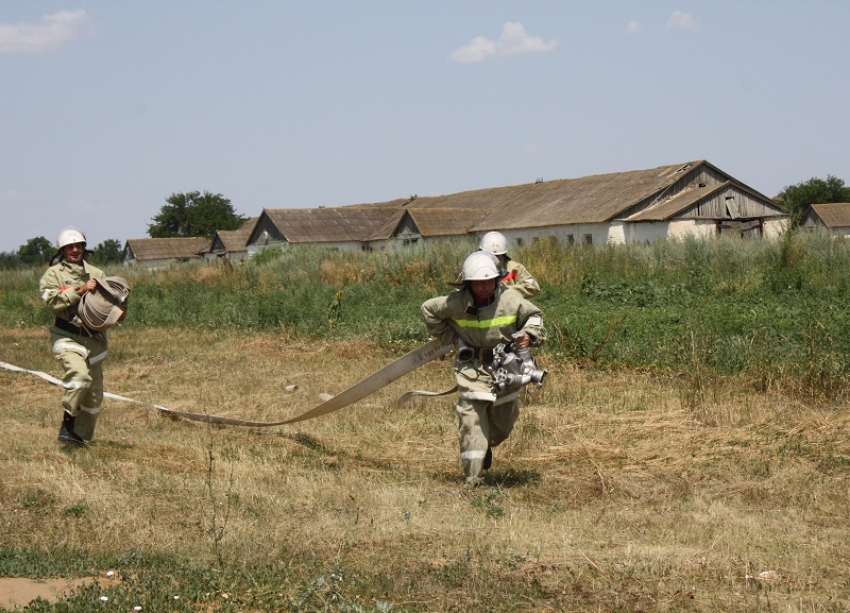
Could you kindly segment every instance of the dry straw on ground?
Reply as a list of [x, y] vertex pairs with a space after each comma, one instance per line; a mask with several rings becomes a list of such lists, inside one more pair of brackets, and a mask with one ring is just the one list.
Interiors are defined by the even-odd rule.
[[[386, 598], [401, 609], [438, 611], [499, 610], [500, 601], [513, 610], [707, 610], [836, 611], [850, 608], [848, 493], [849, 446], [847, 405], [806, 406], [793, 398], [760, 393], [746, 380], [713, 380], [695, 389], [690, 378], [582, 369], [543, 360], [550, 373], [542, 390], [530, 389], [514, 436], [498, 449], [487, 485], [473, 490], [462, 486], [452, 396], [394, 407], [394, 399], [408, 389], [445, 390], [453, 385], [448, 361], [433, 362], [350, 408], [316, 420], [270, 429], [219, 427], [171, 419], [148, 407], [105, 400], [95, 445], [70, 451], [56, 443], [61, 390], [34, 377], [0, 371], [3, 444], [0, 448], [0, 546], [9, 547], [69, 545], [93, 551], [137, 547], [190, 558], [238, 564], [281, 555], [308, 555], [327, 560], [328, 568], [345, 567], [350, 574], [386, 572]], [[280, 420], [319, 404], [319, 393], [337, 393], [403, 353], [362, 342], [312, 343], [282, 339], [273, 334], [198, 333], [174, 330], [120, 329], [113, 334], [106, 377], [108, 391], [171, 408], [259, 420]], [[3, 361], [57, 375], [43, 328], [19, 328], [0, 331]]]

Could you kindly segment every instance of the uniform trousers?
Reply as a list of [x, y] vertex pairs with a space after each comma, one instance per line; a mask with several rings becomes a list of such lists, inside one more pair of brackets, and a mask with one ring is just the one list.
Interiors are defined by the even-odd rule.
[[64, 370], [63, 385], [65, 389], [62, 404], [65, 411], [76, 418], [74, 432], [85, 440], [92, 440], [103, 399], [103, 361], [107, 354], [107, 343], [103, 337], [87, 337], [51, 330], [54, 357], [61, 362]]
[[496, 405], [491, 401], [467, 399], [460, 397], [456, 409], [459, 419], [459, 432], [460, 454], [466, 481], [470, 483], [480, 482], [484, 461], [488, 448], [494, 448], [508, 438], [519, 416], [519, 401], [516, 399]]

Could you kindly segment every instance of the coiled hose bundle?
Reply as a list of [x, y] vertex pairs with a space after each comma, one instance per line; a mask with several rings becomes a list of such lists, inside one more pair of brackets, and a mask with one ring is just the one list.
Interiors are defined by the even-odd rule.
[[128, 283], [124, 278], [117, 276], [113, 276], [100, 279], [96, 279], [96, 288], [84, 294], [78, 307], [78, 315], [83, 324], [89, 329], [95, 331], [104, 331], [111, 327], [120, 320], [126, 311], [127, 300], [130, 290]]

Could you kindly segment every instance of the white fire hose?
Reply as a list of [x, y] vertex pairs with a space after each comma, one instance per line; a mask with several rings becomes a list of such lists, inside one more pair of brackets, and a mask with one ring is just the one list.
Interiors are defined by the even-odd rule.
[[[443, 355], [454, 349], [453, 345], [442, 345], [438, 339], [434, 339], [399, 358], [375, 373], [369, 376], [323, 403], [305, 412], [286, 420], [271, 422], [261, 422], [222, 417], [199, 413], [169, 409], [165, 407], [110, 393], [104, 393], [104, 397], [122, 401], [150, 406], [168, 414], [199, 422], [237, 426], [258, 427], [270, 427], [290, 424], [325, 415], [350, 405], [384, 387], [402, 376]], [[0, 367], [11, 371], [32, 374], [58, 386], [65, 387], [62, 381], [45, 373], [21, 368], [1, 361]]]

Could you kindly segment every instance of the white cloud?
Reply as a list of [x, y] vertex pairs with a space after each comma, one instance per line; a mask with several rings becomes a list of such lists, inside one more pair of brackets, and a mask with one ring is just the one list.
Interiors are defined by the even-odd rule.
[[639, 22], [635, 21], [631, 21], [627, 24], [626, 29], [626, 33], [638, 33], [642, 31], [642, 28]]
[[668, 28], [675, 29], [682, 29], [695, 32], [699, 30], [696, 20], [689, 14], [678, 11], [674, 11], [666, 24]]
[[468, 45], [461, 47], [449, 54], [448, 59], [454, 62], [469, 63], [482, 61], [491, 57], [498, 56], [504, 57], [513, 55], [531, 53], [542, 53], [554, 50], [558, 45], [556, 38], [546, 43], [542, 38], [528, 35], [525, 31], [523, 25], [518, 22], [509, 22], [504, 25], [501, 35], [498, 40], [494, 41], [482, 36], [474, 38]]
[[89, 21], [86, 11], [82, 9], [76, 10], [59, 12], [51, 15], [45, 15], [38, 23], [29, 23], [21, 22], [12, 24], [0, 23], [0, 54], [11, 54], [42, 53], [51, 51], [63, 44], [71, 41], [79, 36], [83, 27]]

